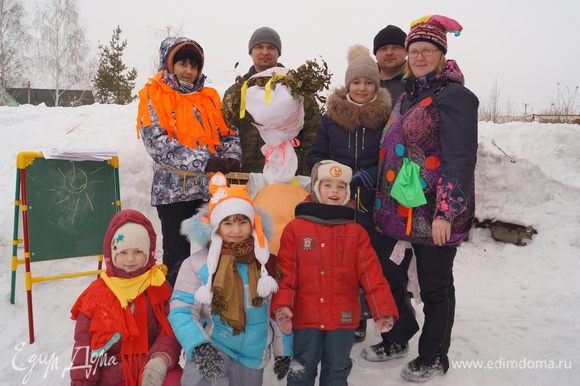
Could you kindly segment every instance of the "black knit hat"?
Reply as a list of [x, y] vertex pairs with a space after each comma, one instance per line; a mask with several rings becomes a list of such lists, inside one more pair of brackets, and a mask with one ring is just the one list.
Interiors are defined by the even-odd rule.
[[376, 54], [377, 50], [381, 47], [388, 44], [393, 44], [405, 47], [405, 41], [407, 36], [405, 32], [398, 27], [392, 25], [388, 25], [388, 26], [379, 31], [374, 38], [373, 45], [373, 54], [377, 55]]

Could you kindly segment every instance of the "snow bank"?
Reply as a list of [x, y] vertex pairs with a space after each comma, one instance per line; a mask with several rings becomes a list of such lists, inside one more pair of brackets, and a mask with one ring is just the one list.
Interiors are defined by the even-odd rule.
[[[522, 123], [495, 124], [481, 123], [477, 173], [477, 216], [532, 225], [540, 232], [526, 247], [493, 242], [487, 229], [474, 229], [468, 242], [459, 250], [455, 265], [457, 308], [450, 355], [450, 360], [483, 361], [462, 366], [487, 366], [487, 368], [452, 368], [446, 376], [432, 380], [428, 385], [528, 385], [543, 384], [574, 385], [580, 377], [580, 310], [579, 259], [580, 250], [580, 126], [558, 124]], [[140, 140], [136, 140], [135, 119], [137, 104], [127, 106], [96, 105], [73, 108], [55, 108], [24, 106], [16, 108], [0, 107], [0, 119], [7, 134], [0, 143], [0, 174], [3, 182], [0, 186], [0, 250], [3, 257], [0, 275], [2, 297], [0, 327], [0, 385], [65, 385], [69, 383], [67, 369], [71, 352], [74, 324], [69, 318], [69, 310], [75, 299], [93, 278], [86, 277], [35, 284], [33, 290], [37, 343], [28, 346], [26, 303], [23, 280], [23, 268], [19, 267], [15, 306], [8, 303], [16, 153], [20, 151], [55, 147], [78, 148], [108, 148], [116, 151], [120, 159], [121, 195], [124, 208], [133, 208], [145, 212], [160, 231], [156, 211], [149, 204], [150, 183], [152, 175], [151, 162]], [[365, 343], [354, 345], [352, 356], [355, 364], [349, 380], [351, 385], [405, 385], [399, 375], [400, 367], [417, 354], [417, 336], [412, 339], [409, 356], [389, 363], [369, 363], [359, 357], [363, 345], [376, 343], [379, 339], [369, 322], [369, 336]], [[95, 268], [95, 260], [84, 258], [32, 264], [35, 275], [46, 275]], [[266, 369], [264, 385], [282, 385], [274, 377], [270, 366]], [[550, 364], [550, 359], [569, 369], [539, 369]], [[418, 318], [422, 320], [420, 305], [417, 309]]]

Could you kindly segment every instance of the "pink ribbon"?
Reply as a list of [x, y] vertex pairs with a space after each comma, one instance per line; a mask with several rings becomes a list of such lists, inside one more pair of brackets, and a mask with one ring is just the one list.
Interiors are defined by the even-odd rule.
[[267, 146], [265, 154], [265, 161], [268, 162], [269, 158], [273, 151], [277, 148], [279, 148], [282, 155], [282, 157], [280, 161], [280, 165], [285, 163], [285, 155], [284, 148], [286, 144], [288, 142], [295, 148], [300, 146], [300, 142], [298, 138], [292, 138], [292, 139], [286, 142], [284, 142], [279, 145], [275, 147], [268, 145]]

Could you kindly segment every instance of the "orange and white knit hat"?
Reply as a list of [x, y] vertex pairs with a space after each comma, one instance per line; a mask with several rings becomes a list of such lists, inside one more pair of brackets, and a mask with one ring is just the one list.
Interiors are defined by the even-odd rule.
[[255, 257], [261, 263], [260, 277], [257, 287], [259, 297], [265, 298], [277, 291], [278, 287], [276, 280], [268, 274], [265, 266], [270, 256], [268, 244], [263, 231], [261, 216], [256, 212], [245, 185], [237, 185], [227, 186], [227, 179], [223, 174], [218, 172], [209, 180], [209, 190], [212, 196], [209, 202], [209, 211], [205, 220], [211, 225], [211, 241], [207, 258], [208, 282], [197, 290], [195, 296], [196, 302], [207, 304], [211, 304], [212, 298], [212, 278], [218, 267], [223, 241], [219, 233], [219, 224], [226, 218], [232, 215], [239, 214], [244, 215], [249, 218], [253, 227], [252, 235], [254, 239], [254, 249]]

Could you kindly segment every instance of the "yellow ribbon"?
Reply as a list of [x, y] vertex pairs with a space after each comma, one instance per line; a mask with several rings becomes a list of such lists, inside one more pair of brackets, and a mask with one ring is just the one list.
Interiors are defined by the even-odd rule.
[[270, 105], [271, 101], [271, 90], [272, 84], [285, 77], [285, 75], [279, 74], [274, 73], [268, 82], [266, 83], [265, 88], [265, 103]]
[[[286, 76], [282, 74], [276, 74], [275, 72], [265, 85], [265, 103], [270, 105], [271, 101], [271, 90], [272, 84], [285, 77]], [[248, 81], [244, 81], [244, 82], [241, 88], [240, 95], [240, 110], [239, 115], [240, 119], [245, 118], [246, 106], [248, 83]]]
[[246, 103], [246, 95], [248, 87], [248, 81], [244, 81], [244, 82], [241, 89], [240, 106], [240, 119], [245, 117]]
[[180, 170], [161, 165], [161, 168], [167, 170], [172, 173], [180, 175], [183, 177], [182, 186], [183, 193], [184, 192], [186, 192], [186, 177], [190, 176], [195, 177], [199, 177], [205, 175], [205, 173], [193, 172], [185, 170]]
[[106, 272], [102, 272], [100, 276], [107, 286], [114, 294], [123, 308], [127, 307], [128, 301], [136, 298], [146, 290], [151, 285], [157, 287], [161, 286], [165, 280], [165, 276], [162, 271], [161, 267], [158, 265], [154, 265], [150, 270], [134, 278], [126, 278], [112, 277], [108, 276]]
[[360, 195], [361, 190], [360, 187], [357, 187], [356, 200], [357, 205], [357, 209], [362, 213], [368, 213], [368, 209], [365, 207], [364, 206], [361, 200]]

